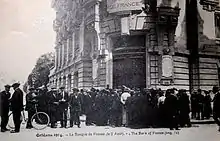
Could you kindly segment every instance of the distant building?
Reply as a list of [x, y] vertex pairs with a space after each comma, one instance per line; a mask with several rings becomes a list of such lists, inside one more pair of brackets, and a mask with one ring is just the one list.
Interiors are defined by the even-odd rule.
[[186, 46], [185, 21], [185, 0], [157, 0], [157, 2], [152, 0], [146, 0], [146, 8], [144, 13], [142, 10], [143, 5], [142, 0], [60, 0], [53, 0], [52, 5], [56, 12], [56, 18], [54, 21], [54, 30], [57, 34], [55, 47], [56, 55], [55, 67], [50, 76], [50, 85], [60, 86], [65, 84], [67, 91], [75, 87], [79, 88], [104, 87], [108, 85], [113, 88], [123, 85], [130, 87], [152, 87], [165, 89], [169, 87], [185, 88], [187, 90], [195, 88], [210, 89], [214, 85], [219, 85], [220, 73], [219, 52], [220, 31], [219, 18], [220, 20], [219, 1], [213, 0], [198, 0], [199, 34], [199, 60], [198, 73], [196, 73], [198, 79], [197, 84], [191, 84], [194, 78], [189, 76], [190, 69], [188, 60], [190, 53]]

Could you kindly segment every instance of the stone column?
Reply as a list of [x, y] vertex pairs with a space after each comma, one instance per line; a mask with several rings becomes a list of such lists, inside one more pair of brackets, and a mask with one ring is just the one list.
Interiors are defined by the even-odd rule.
[[70, 60], [73, 60], [75, 56], [75, 33], [73, 33], [72, 36], [72, 59]]
[[108, 55], [108, 56], [106, 64], [106, 85], [109, 85], [110, 88], [113, 88], [113, 60], [111, 51]]
[[68, 55], [67, 59], [68, 57], [67, 62], [70, 63], [72, 59], [72, 52], [73, 54], [72, 48], [73, 44], [72, 46], [72, 35], [70, 35], [68, 41]]
[[57, 48], [57, 68], [61, 67], [60, 66], [60, 50], [61, 52], [60, 47], [59, 45]]
[[55, 47], [55, 67], [56, 71], [58, 67], [58, 49], [59, 48]]
[[106, 85], [109, 85], [110, 88], [113, 88], [113, 63], [112, 48], [112, 44], [111, 39], [108, 35], [107, 37], [106, 48], [108, 49], [108, 53], [106, 57]]
[[92, 60], [82, 60], [80, 64], [79, 65], [78, 76], [79, 78], [78, 83], [79, 81], [79, 86], [78, 84], [79, 88], [81, 88], [90, 89], [92, 86]]
[[55, 82], [54, 86], [57, 87], [57, 79], [58, 79], [56, 75], [55, 78]]
[[76, 36], [79, 36], [79, 46], [80, 50], [79, 48], [80, 52], [83, 52], [84, 46], [84, 33], [85, 29], [84, 22], [83, 20], [81, 26], [80, 24], [79, 35]]
[[99, 84], [99, 87], [101, 87], [105, 88], [106, 84], [106, 64], [105, 57], [107, 56], [103, 55], [100, 55], [98, 59], [98, 76], [99, 82], [98, 80]]
[[101, 46], [100, 33], [100, 2], [98, 1], [95, 6], [95, 23], [94, 27], [96, 31], [97, 37], [97, 42], [98, 50], [101, 50]]
[[61, 50], [62, 50], [61, 53], [61, 67], [63, 67], [64, 63], [64, 56], [65, 58], [64, 53], [64, 43], [62, 43]]
[[151, 79], [150, 74], [151, 76], [151, 72], [150, 68], [151, 70], [150, 63], [150, 52], [149, 54], [150, 46], [150, 36], [148, 32], [146, 35], [146, 44], [145, 42], [146, 46], [146, 88], [150, 88], [151, 84]]
[[68, 88], [69, 84], [68, 86], [69, 80], [68, 82], [69, 78], [67, 73], [66, 77], [65, 82], [66, 80], [65, 85], [65, 90], [68, 91], [69, 91], [69, 86]]
[[71, 89], [75, 88], [74, 87], [74, 72], [72, 72], [71, 75]]
[[61, 77], [61, 85], [59, 86], [63, 86], [63, 82], [64, 78], [63, 80], [64, 76], [62, 74]]
[[54, 75], [53, 86], [56, 86], [56, 82], [57, 84], [56, 79], [56, 75]]
[[64, 40], [63, 43], [63, 51], [64, 49], [63, 54], [63, 66], [67, 65], [66, 64], [67, 58], [67, 52], [68, 54], [67, 49], [67, 40]]
[[60, 83], [60, 79], [58, 75], [57, 78], [57, 83], [56, 88], [59, 88]]
[[63, 44], [61, 44], [60, 47], [60, 53], [59, 58], [60, 62], [59, 60], [60, 64], [59, 66], [60, 66], [61, 69], [63, 62]]
[[69, 45], [70, 39], [68, 38], [65, 43], [65, 48], [66, 46], [65, 51], [66, 49], [65, 58], [65, 64], [68, 65], [69, 57]]

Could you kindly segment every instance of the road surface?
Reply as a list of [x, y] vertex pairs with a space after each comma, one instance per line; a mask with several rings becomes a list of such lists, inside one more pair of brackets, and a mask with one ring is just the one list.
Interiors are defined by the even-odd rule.
[[135, 141], [210, 141], [220, 141], [220, 132], [217, 131], [217, 126], [214, 124], [193, 125], [193, 127], [189, 128], [183, 128], [178, 131], [170, 131], [172, 130], [162, 128], [156, 129], [149, 128], [145, 129], [131, 129], [123, 127], [117, 127], [115, 128], [109, 127], [85, 126], [83, 122], [80, 129], [75, 126], [72, 128], [60, 128], [52, 129], [49, 127], [43, 130], [25, 129], [25, 126], [23, 125], [20, 133], [12, 134], [10, 132], [0, 133], [0, 141], [17, 141], [21, 140], [28, 141], [75, 141], [114, 141], [118, 140]]

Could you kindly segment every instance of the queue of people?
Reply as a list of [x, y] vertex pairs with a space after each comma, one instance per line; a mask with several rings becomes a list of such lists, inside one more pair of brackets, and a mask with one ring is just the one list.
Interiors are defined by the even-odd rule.
[[198, 91], [194, 91], [191, 95], [191, 103], [192, 113], [191, 118], [194, 119], [201, 120], [199, 119], [203, 120], [206, 119], [210, 119], [212, 112], [211, 103], [212, 99], [210, 93], [212, 92], [210, 91], [202, 91], [200, 88]]
[[[171, 130], [178, 130], [182, 127], [191, 127], [190, 116], [190, 111], [192, 118], [200, 119], [210, 118], [213, 112], [213, 117], [218, 125], [220, 126], [219, 118], [220, 116], [218, 109], [220, 108], [220, 97], [219, 88], [213, 87], [212, 91], [216, 97], [212, 100], [210, 96], [210, 91], [203, 91], [199, 89], [191, 94], [187, 94], [187, 91], [182, 89], [178, 90], [174, 88], [163, 91], [160, 89], [130, 89], [124, 86], [119, 89], [110, 89], [108, 88], [101, 90], [93, 88], [86, 90], [74, 88], [71, 93], [66, 92], [64, 86], [57, 89], [53, 87], [49, 90], [45, 87], [39, 89], [29, 88], [29, 92], [26, 96], [26, 106], [25, 110], [28, 111], [28, 120], [26, 128], [29, 129], [33, 128], [30, 120], [35, 111], [35, 104], [38, 103], [38, 110], [47, 113], [50, 118], [50, 128], [57, 128], [60, 121], [60, 128], [72, 128], [75, 124], [79, 129], [81, 124], [80, 119], [80, 115], [86, 115], [86, 120], [85, 122], [87, 126], [95, 125], [98, 126], [106, 126], [119, 127], [123, 126], [133, 128], [144, 128], [148, 127], [167, 128]], [[11, 102], [12, 111], [14, 115], [15, 131], [12, 132], [19, 132], [20, 128], [18, 120], [23, 106], [23, 102], [21, 99], [23, 93], [18, 88], [18, 86], [13, 85], [15, 92], [10, 100], [10, 86], [6, 84], [5, 89], [1, 94], [2, 103], [6, 108], [2, 108], [1, 113], [2, 118], [1, 131], [3, 132], [8, 131], [6, 127], [8, 119], [8, 108]], [[213, 111], [212, 113], [211, 100], [214, 104]]]
[[[58, 124], [56, 123], [60, 122], [60, 128], [65, 128], [69, 127], [71, 128], [75, 125], [80, 128], [80, 115], [86, 115], [86, 120], [85, 122], [87, 126], [93, 125], [100, 126], [108, 126], [117, 127], [124, 126], [133, 128], [150, 127], [167, 127], [172, 130], [174, 129], [179, 130], [179, 127], [191, 127], [190, 118], [189, 114], [193, 108], [191, 100], [198, 101], [201, 91], [195, 92], [191, 96], [187, 94], [186, 90], [169, 89], [165, 91], [165, 92], [159, 89], [136, 89], [132, 90], [124, 86], [120, 89], [111, 89], [107, 88], [102, 90], [91, 88], [90, 90], [86, 90], [74, 88], [71, 94], [69, 94], [65, 91], [65, 87], [61, 87], [57, 90], [55, 87], [48, 91], [45, 89], [34, 93], [39, 93], [37, 97], [39, 102], [44, 104], [39, 104], [39, 108], [42, 109], [41, 107], [47, 107], [49, 108], [42, 110], [50, 115], [51, 123], [51, 128], [57, 128]], [[205, 111], [207, 105], [211, 105], [211, 101], [209, 101], [209, 104], [204, 100], [202, 104], [204, 105], [202, 109], [196, 110], [198, 116], [198, 112]], [[27, 103], [32, 103], [27, 99], [26, 97]], [[67, 121], [68, 114], [70, 118], [68, 123], [68, 119]], [[30, 91], [28, 95], [35, 92]], [[194, 100], [193, 97], [195, 95], [196, 99]], [[43, 96], [45, 98], [38, 99]], [[40, 102], [42, 100], [45, 102]], [[193, 112], [192, 115], [193, 118]]]

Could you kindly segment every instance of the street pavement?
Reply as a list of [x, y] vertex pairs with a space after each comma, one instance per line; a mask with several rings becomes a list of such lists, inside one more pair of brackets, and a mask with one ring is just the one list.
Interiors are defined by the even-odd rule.
[[71, 141], [77, 140], [82, 141], [114, 141], [116, 140], [135, 141], [179, 141], [220, 141], [220, 132], [217, 131], [217, 126], [214, 124], [193, 124], [193, 127], [189, 128], [182, 128], [181, 130], [175, 131], [167, 129], [161, 128], [154, 129], [150, 128], [142, 129], [133, 129], [122, 127], [115, 127], [117, 128], [109, 127], [86, 126], [83, 122], [80, 129], [75, 126], [72, 128], [60, 128], [52, 129], [49, 127], [43, 130], [25, 129], [25, 125], [22, 125], [21, 132], [19, 133], [11, 134], [10, 132], [0, 133], [0, 141], [16, 141], [20, 140], [29, 141]]

